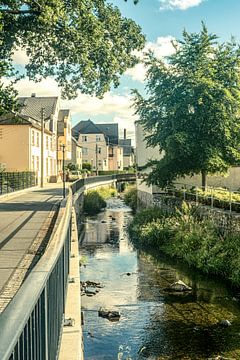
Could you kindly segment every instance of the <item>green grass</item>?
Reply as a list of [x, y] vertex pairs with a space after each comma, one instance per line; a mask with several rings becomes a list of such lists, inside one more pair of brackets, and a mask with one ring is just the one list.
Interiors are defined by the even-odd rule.
[[154, 249], [155, 254], [162, 252], [172, 257], [179, 258], [191, 266], [196, 268], [207, 274], [212, 274], [219, 275], [228, 280], [233, 284], [239, 286], [240, 282], [240, 237], [237, 233], [223, 237], [211, 221], [198, 218], [194, 208], [184, 203], [182, 209], [171, 215], [164, 214], [160, 209], [153, 208], [142, 211], [135, 216], [128, 229], [131, 240], [137, 248], [143, 248], [145, 251]]
[[108, 186], [106, 187], [102, 187], [95, 190], [91, 190], [87, 191], [84, 195], [84, 204], [83, 208], [85, 213], [89, 215], [93, 215], [99, 213], [102, 209], [106, 207], [107, 204], [105, 200], [106, 200], [117, 195], [117, 191], [113, 188]]
[[132, 208], [133, 212], [136, 212], [137, 208], [137, 190], [136, 186], [128, 186], [124, 192], [124, 200], [125, 204]]

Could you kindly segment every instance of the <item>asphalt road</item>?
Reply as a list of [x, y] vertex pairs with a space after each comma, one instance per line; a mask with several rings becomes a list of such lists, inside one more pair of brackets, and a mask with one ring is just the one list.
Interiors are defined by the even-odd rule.
[[4, 309], [17, 291], [29, 271], [38, 257], [51, 234], [57, 212], [57, 205], [62, 198], [62, 193], [61, 184], [50, 184], [42, 189], [33, 190], [7, 200], [0, 200], [0, 313]]

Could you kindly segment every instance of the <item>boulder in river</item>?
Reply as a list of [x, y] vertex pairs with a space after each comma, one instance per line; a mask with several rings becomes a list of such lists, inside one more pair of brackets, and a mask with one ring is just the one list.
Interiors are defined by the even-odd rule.
[[170, 285], [169, 289], [170, 291], [181, 292], [188, 292], [192, 290], [192, 288], [185, 284], [183, 281], [179, 280], [178, 281], [173, 283], [173, 284]]
[[223, 327], [230, 327], [231, 326], [231, 322], [228, 320], [224, 319], [220, 321], [219, 320], [219, 325]]
[[113, 310], [109, 310], [102, 308], [101, 307], [98, 311], [98, 316], [101, 317], [106, 318], [110, 321], [119, 321], [120, 317], [120, 313], [117, 311]]

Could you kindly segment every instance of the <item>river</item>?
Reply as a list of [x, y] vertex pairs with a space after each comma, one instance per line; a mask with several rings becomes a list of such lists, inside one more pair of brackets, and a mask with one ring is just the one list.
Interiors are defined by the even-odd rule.
[[[240, 304], [238, 294], [234, 293], [222, 282], [214, 278], [207, 277], [174, 260], [161, 256], [157, 258], [134, 250], [129, 241], [126, 227], [132, 216], [129, 208], [119, 199], [110, 199], [105, 211], [96, 216], [86, 217], [84, 221], [85, 233], [80, 246], [83, 265], [81, 267], [81, 281], [88, 281], [100, 282], [102, 286], [94, 296], [82, 295], [82, 304], [84, 319], [83, 333], [84, 337], [84, 350], [85, 360], [134, 360], [147, 359], [151, 360], [174, 359], [240, 359]], [[180, 279], [193, 288], [192, 292], [184, 294], [172, 294], [167, 289], [171, 283]], [[116, 310], [120, 312], [120, 320], [113, 322], [98, 316], [98, 311], [101, 307], [111, 310]], [[228, 320], [232, 326], [223, 326], [221, 320]]]

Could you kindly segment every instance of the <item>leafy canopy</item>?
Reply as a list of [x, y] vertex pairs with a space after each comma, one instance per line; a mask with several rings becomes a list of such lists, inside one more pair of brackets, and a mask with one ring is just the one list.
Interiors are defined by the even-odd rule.
[[134, 104], [141, 123], [147, 134], [146, 138], [149, 146], [158, 146], [166, 155], [159, 161], [153, 161], [147, 164], [153, 168], [148, 178], [148, 182], [163, 186], [170, 184], [178, 177], [202, 173], [203, 177], [208, 173], [223, 172], [240, 160], [240, 121], [239, 117], [240, 95], [240, 47], [232, 40], [226, 43], [218, 44], [216, 35], [208, 33], [206, 26], [203, 23], [200, 33], [191, 33], [183, 32], [183, 40], [173, 44], [175, 48], [175, 53], [167, 58], [166, 61], [156, 59], [150, 52], [145, 60], [148, 67], [146, 88], [148, 96], [144, 98], [136, 91], [134, 91], [135, 97]]
[[126, 69], [136, 64], [137, 58], [133, 54], [133, 50], [139, 50], [143, 48], [145, 40], [140, 28], [133, 20], [122, 17], [119, 9], [103, 0], [2, 0], [0, 6], [0, 111], [11, 106], [13, 99], [16, 95], [11, 86], [6, 89], [3, 85], [3, 77], [18, 77], [12, 66], [13, 52], [18, 49], [25, 50], [29, 58], [25, 74], [32, 80], [38, 81], [49, 76], [54, 77], [62, 88], [63, 96], [71, 98], [76, 96], [78, 90], [87, 94], [94, 94], [100, 97], [109, 90], [112, 83], [115, 87], [119, 85], [119, 79]]

